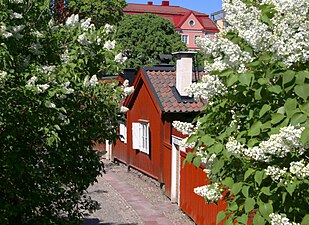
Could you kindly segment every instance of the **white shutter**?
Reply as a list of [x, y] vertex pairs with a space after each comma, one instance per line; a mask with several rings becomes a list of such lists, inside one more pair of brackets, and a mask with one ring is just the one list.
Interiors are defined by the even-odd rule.
[[121, 123], [120, 124], [119, 130], [120, 136], [121, 134], [120, 140], [125, 143], [127, 142], [127, 135], [126, 128], [125, 124]]
[[150, 127], [148, 122], [145, 126], [146, 132], [146, 139], [145, 154], [146, 152], [149, 156], [150, 141], [150, 137], [149, 135], [150, 131]]
[[140, 137], [139, 133], [140, 123], [137, 123], [133, 122], [132, 125], [132, 141], [133, 149], [140, 149]]

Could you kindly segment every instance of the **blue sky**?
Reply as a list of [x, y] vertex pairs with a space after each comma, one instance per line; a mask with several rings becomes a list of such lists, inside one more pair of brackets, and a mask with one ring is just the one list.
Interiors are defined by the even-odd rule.
[[[222, 0], [169, 0], [170, 4], [170, 5], [179, 6], [193, 10], [208, 14], [218, 11], [222, 9]], [[163, 0], [126, 0], [128, 4], [129, 3], [134, 3], [143, 4], [147, 4], [148, 1], [152, 1], [154, 5], [160, 5], [162, 1]]]

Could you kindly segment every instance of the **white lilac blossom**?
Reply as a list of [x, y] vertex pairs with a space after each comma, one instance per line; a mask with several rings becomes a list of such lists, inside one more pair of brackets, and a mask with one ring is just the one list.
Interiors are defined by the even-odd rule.
[[77, 15], [73, 14], [69, 17], [68, 17], [65, 23], [65, 26], [74, 26], [79, 24], [79, 16], [80, 15], [76, 14]]
[[121, 113], [125, 113], [130, 109], [124, 106], [121, 106], [119, 112]]
[[113, 29], [113, 26], [108, 24], [105, 24], [104, 29], [104, 31], [107, 33], [105, 34], [109, 34]]
[[48, 74], [46, 73], [53, 72], [54, 71], [56, 67], [54, 66], [49, 66], [45, 65], [47, 66], [42, 66], [43, 73]]
[[0, 84], [1, 82], [2, 84], [3, 80], [4, 82], [7, 77], [7, 72], [5, 71], [1, 71], [0, 69]]
[[213, 184], [201, 186], [201, 187], [194, 188], [194, 193], [202, 197], [209, 203], [216, 202], [220, 199], [222, 199], [222, 193], [219, 187], [219, 184], [217, 183], [213, 183]]
[[105, 42], [103, 48], [109, 50], [113, 50], [115, 48], [116, 42], [115, 40], [111, 41], [109, 40]]
[[281, 214], [271, 213], [269, 216], [271, 220], [271, 225], [301, 225], [298, 223], [294, 222], [290, 222], [289, 220], [286, 216]]
[[65, 82], [62, 86], [63, 86], [63, 88], [64, 94], [68, 95], [74, 93], [74, 89], [69, 87], [70, 85], [70, 81]]
[[206, 100], [210, 100], [212, 98], [217, 95], [222, 95], [226, 92], [226, 88], [217, 76], [213, 75], [204, 75], [201, 80], [201, 82], [191, 84], [190, 86], [186, 88], [187, 93], [192, 97], [193, 95], [195, 99], [201, 98]]
[[96, 86], [94, 85], [98, 84], [98, 80], [96, 75], [94, 75], [90, 78], [89, 83], [90, 86]]
[[38, 77], [34, 76], [32, 77], [27, 81], [26, 86], [26, 87], [30, 87], [34, 86], [36, 81], [37, 81], [37, 78]]
[[61, 113], [59, 113], [58, 116], [59, 119], [62, 120], [65, 125], [68, 125], [70, 123], [70, 119], [65, 115]]
[[86, 30], [90, 29], [92, 24], [91, 23], [91, 18], [89, 18], [85, 20], [81, 20], [81, 28], [86, 31]]
[[134, 91], [134, 86], [129, 86], [131, 87], [125, 87], [123, 90], [123, 91], [125, 95], [126, 96], [127, 96], [133, 93]]
[[129, 80], [126, 79], [123, 83], [123, 86], [124, 88], [129, 86]]
[[10, 15], [10, 19], [22, 19], [23, 17], [23, 15], [19, 13], [15, 12], [14, 12]]
[[79, 35], [77, 40], [81, 45], [88, 46], [90, 43], [85, 33], [83, 33]]
[[302, 161], [292, 162], [291, 161], [290, 166], [289, 170], [291, 174], [296, 176], [299, 179], [304, 179], [308, 177], [309, 177], [309, 163], [305, 164], [304, 160], [300, 160]]
[[194, 131], [194, 125], [191, 123], [184, 122], [178, 121], [173, 121], [172, 125], [173, 125], [174, 128], [180, 132], [185, 135], [189, 135], [193, 133]]
[[243, 145], [238, 142], [232, 137], [229, 140], [226, 145], [226, 150], [235, 154], [239, 154], [239, 155], [251, 158], [255, 160], [268, 162], [272, 160], [273, 157], [282, 158], [286, 157], [290, 153], [294, 153], [299, 155], [303, 155], [305, 151], [306, 146], [303, 145], [300, 140], [302, 131], [306, 128], [302, 127], [289, 126], [287, 127], [280, 128], [280, 133], [271, 135], [268, 140], [262, 142], [257, 146], [251, 148], [247, 148]]
[[284, 182], [286, 180], [287, 174], [287, 168], [282, 168], [282, 169], [278, 167], [274, 166], [268, 166], [266, 170], [265, 168], [265, 173], [266, 175], [271, 177], [272, 180], [276, 182]]
[[29, 47], [31, 48], [29, 48], [31, 52], [35, 55], [41, 55], [42, 53], [42, 51], [41, 51], [43, 47], [40, 43], [34, 43]]
[[13, 26], [12, 29], [13, 32], [16, 33], [20, 32], [21, 31], [25, 28], [25, 25], [16, 25], [18, 26]]
[[[246, 69], [245, 64], [255, 59], [254, 55], [264, 52], [272, 54], [275, 60], [283, 61], [288, 67], [300, 62], [303, 63], [308, 62], [309, 58], [309, 22], [307, 18], [309, 6], [309, 1], [305, 0], [297, 0], [293, 1], [281, 0], [267, 0], [257, 1], [256, 4], [269, 4], [274, 5], [275, 14], [271, 20], [271, 26], [261, 21], [261, 12], [256, 6], [249, 6], [241, 0], [223, 0], [223, 7], [225, 14], [225, 19], [229, 26], [222, 32], [216, 35], [213, 39], [208, 37], [199, 39], [198, 44], [206, 56], [213, 58], [213, 62], [206, 62], [205, 71], [221, 71], [227, 68], [231, 68], [243, 73]], [[228, 32], [235, 33], [247, 43], [253, 50], [255, 54], [248, 53], [224, 37]]]
[[121, 64], [125, 62], [127, 59], [127, 57], [124, 57], [122, 53], [119, 53], [115, 56], [114, 61]]
[[48, 102], [50, 103], [47, 103], [46, 107], [49, 108], [54, 109], [52, 108], [56, 108], [56, 105], [54, 103]]
[[8, 38], [13, 36], [13, 34], [7, 31], [3, 31], [2, 34], [2, 35], [4, 38]]
[[206, 152], [202, 150], [197, 150], [196, 154], [201, 157], [201, 161], [202, 165], [207, 169], [202, 170], [209, 175], [211, 174], [211, 169], [209, 168], [212, 168], [213, 162], [217, 155], [215, 154], [211, 154], [211, 155]]
[[38, 84], [40, 85], [36, 85], [38, 93], [43, 93], [51, 86], [48, 84]]

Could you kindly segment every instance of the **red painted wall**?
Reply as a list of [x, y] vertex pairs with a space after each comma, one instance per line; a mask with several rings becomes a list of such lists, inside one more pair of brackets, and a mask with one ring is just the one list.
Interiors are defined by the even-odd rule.
[[[216, 225], [216, 217], [218, 212], [225, 209], [226, 203], [220, 200], [218, 205], [212, 204], [206, 204], [205, 200], [201, 197], [195, 194], [193, 190], [198, 186], [202, 186], [207, 184], [206, 179], [206, 175], [201, 168], [197, 168], [192, 164], [186, 164], [184, 168], [181, 169], [180, 182], [180, 206], [183, 211], [194, 220], [195, 223], [199, 225]], [[187, 154], [181, 154], [181, 164], [184, 160]], [[222, 222], [218, 224], [224, 224]]]
[[112, 156], [113, 158], [118, 160], [124, 163], [127, 163], [128, 153], [128, 151], [127, 144], [126, 144], [123, 142], [119, 140], [118, 139], [115, 145], [113, 145], [112, 150]]
[[[163, 125], [161, 119], [160, 113], [157, 109], [154, 101], [152, 95], [143, 83], [139, 90], [136, 98], [133, 105], [127, 114], [127, 135], [129, 156], [128, 163], [131, 166], [138, 169], [152, 177], [156, 179], [161, 180], [162, 169], [160, 160], [161, 158], [161, 152], [163, 147], [162, 138], [162, 129]], [[138, 122], [140, 119], [149, 121], [150, 129], [150, 154], [148, 155], [138, 150], [133, 149], [132, 144], [132, 122]]]

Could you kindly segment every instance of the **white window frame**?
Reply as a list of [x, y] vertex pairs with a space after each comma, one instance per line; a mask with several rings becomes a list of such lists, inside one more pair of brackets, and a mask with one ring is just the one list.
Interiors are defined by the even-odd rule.
[[147, 154], [149, 154], [150, 139], [149, 130], [149, 122], [147, 121], [141, 121], [137, 122], [133, 122], [132, 125], [132, 139], [133, 149], [136, 149]]
[[198, 38], [202, 37], [199, 35], [194, 35], [194, 45], [197, 45], [197, 41], [196, 43], [197, 39]]
[[120, 140], [124, 143], [126, 144], [127, 142], [127, 128], [125, 122], [121, 122], [119, 126], [119, 130]]
[[[181, 41], [185, 43], [186, 44], [190, 43], [189, 42], [189, 35], [185, 34], [182, 34], [181, 37]], [[185, 37], [187, 38], [184, 38]]]

